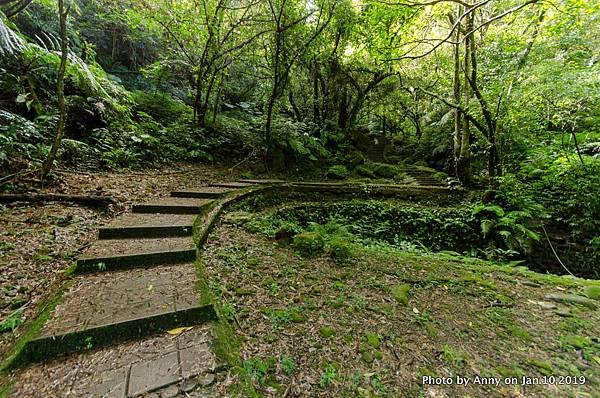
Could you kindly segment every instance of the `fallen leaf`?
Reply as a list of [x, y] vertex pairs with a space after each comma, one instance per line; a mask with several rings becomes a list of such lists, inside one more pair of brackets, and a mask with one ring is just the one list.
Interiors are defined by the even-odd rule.
[[178, 335], [190, 330], [194, 328], [192, 327], [181, 327], [173, 329], [172, 329], [166, 332], [169, 334], [174, 335]]

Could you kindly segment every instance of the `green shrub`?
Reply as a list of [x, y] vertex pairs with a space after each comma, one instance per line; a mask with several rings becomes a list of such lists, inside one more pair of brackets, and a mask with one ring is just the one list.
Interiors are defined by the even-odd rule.
[[336, 263], [343, 263], [348, 261], [353, 256], [353, 252], [351, 243], [344, 239], [339, 237], [335, 237], [328, 243], [330, 255]]
[[380, 177], [387, 178], [394, 178], [394, 176], [400, 172], [399, 168], [395, 166], [383, 163], [375, 163], [373, 169], [373, 173], [378, 176]]
[[335, 179], [344, 179], [347, 177], [348, 173], [346, 166], [342, 165], [335, 165], [330, 167], [326, 175], [328, 178]]
[[376, 178], [376, 177], [372, 170], [370, 169], [365, 165], [359, 165], [354, 169], [354, 173], [359, 176], [363, 177], [372, 178]]
[[444, 172], [437, 172], [432, 175], [432, 176], [434, 179], [440, 182], [444, 182], [447, 180], [448, 176], [449, 175]]
[[299, 234], [294, 237], [292, 245], [293, 249], [303, 255], [310, 256], [314, 256], [322, 253], [325, 245], [325, 242], [322, 236], [318, 232], [304, 232]]
[[150, 115], [156, 120], [162, 123], [173, 123], [180, 119], [185, 118], [191, 119], [192, 112], [191, 107], [179, 101], [172, 98], [169, 94], [163, 93], [149, 93], [141, 91], [134, 91], [132, 94], [134, 102], [134, 112], [143, 112]]
[[364, 155], [361, 152], [357, 151], [353, 151], [344, 157], [344, 161], [349, 167], [354, 168], [365, 164], [366, 160]]

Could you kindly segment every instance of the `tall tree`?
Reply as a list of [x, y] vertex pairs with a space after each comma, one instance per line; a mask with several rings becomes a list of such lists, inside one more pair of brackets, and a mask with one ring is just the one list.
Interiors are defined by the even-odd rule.
[[272, 128], [273, 114], [277, 102], [283, 95], [288, 85], [290, 77], [290, 72], [298, 60], [319, 36], [329, 24], [333, 16], [333, 12], [337, 4], [337, 0], [310, 3], [294, 0], [268, 0], [268, 14], [272, 27], [268, 55], [271, 78], [271, 84], [266, 107], [265, 134], [266, 158], [267, 168], [271, 169], [273, 165], [273, 158], [274, 144]]
[[58, 150], [60, 147], [65, 131], [67, 115], [67, 111], [65, 101], [64, 84], [65, 74], [68, 58], [67, 18], [69, 11], [69, 7], [65, 5], [65, 0], [58, 0], [58, 8], [60, 31], [60, 46], [61, 54], [59, 67], [57, 77], [57, 96], [59, 111], [59, 118], [55, 137], [48, 156], [43, 165], [41, 170], [42, 178], [46, 177], [53, 166]]

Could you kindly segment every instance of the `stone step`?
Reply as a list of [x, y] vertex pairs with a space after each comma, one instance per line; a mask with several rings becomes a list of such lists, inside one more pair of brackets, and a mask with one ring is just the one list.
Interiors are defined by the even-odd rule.
[[[110, 397], [121, 398], [145, 396], [168, 397], [215, 396], [203, 385], [208, 384], [214, 379], [219, 365], [217, 357], [211, 349], [215, 338], [210, 324], [202, 324], [178, 335], [172, 335], [164, 333], [150, 337], [129, 341], [119, 344], [31, 365], [18, 374], [9, 397]], [[196, 381], [191, 383], [185, 380]]]
[[221, 197], [226, 194], [235, 190], [231, 188], [213, 187], [201, 187], [197, 188], [179, 191], [175, 191], [171, 192], [171, 197], [190, 198], [196, 198], [213, 199]]
[[222, 183], [219, 183], [211, 184], [211, 187], [215, 187], [232, 188], [236, 189], [243, 188], [251, 187], [256, 185], [255, 183], [239, 182], [226, 182]]
[[29, 362], [35, 362], [72, 352], [101, 347], [179, 327], [197, 324], [216, 318], [212, 305], [201, 303], [199, 296], [194, 289], [196, 278], [193, 264], [188, 263], [148, 268], [83, 276], [77, 277], [72, 287], [65, 293], [63, 301], [55, 309], [51, 317], [43, 326], [39, 336], [29, 342], [24, 354]]
[[286, 182], [284, 180], [274, 179], [239, 179], [241, 180], [237, 180], [237, 182], [251, 184], [266, 185], [277, 184], [281, 184]]
[[132, 213], [151, 213], [174, 214], [197, 214], [200, 212], [201, 208], [213, 202], [208, 199], [187, 198], [175, 197], [170, 197], [168, 198], [162, 198], [154, 201], [138, 204], [134, 204], [132, 208]]
[[125, 239], [108, 239], [96, 241], [77, 261], [75, 271], [79, 273], [99, 271], [165, 264], [172, 264], [193, 261], [196, 255], [196, 249], [190, 237], [171, 237], [167, 238]]
[[303, 181], [299, 181], [301, 182], [296, 182], [292, 183], [292, 186], [306, 186], [325, 187], [337, 187], [352, 186], [352, 184], [345, 182], [321, 182]]
[[171, 237], [182, 236], [191, 236], [193, 231], [193, 223], [196, 217], [195, 215], [163, 214], [134, 213], [122, 215], [106, 226], [99, 229], [99, 239], [147, 238]]

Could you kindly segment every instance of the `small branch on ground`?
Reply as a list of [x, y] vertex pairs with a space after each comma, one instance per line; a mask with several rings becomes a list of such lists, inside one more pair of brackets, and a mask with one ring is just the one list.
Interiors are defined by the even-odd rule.
[[110, 205], [116, 205], [119, 203], [115, 198], [107, 196], [92, 196], [74, 195], [52, 194], [0, 194], [0, 203], [25, 202], [43, 202], [48, 201], [69, 202], [73, 202], [79, 204], [98, 207], [106, 207]]

